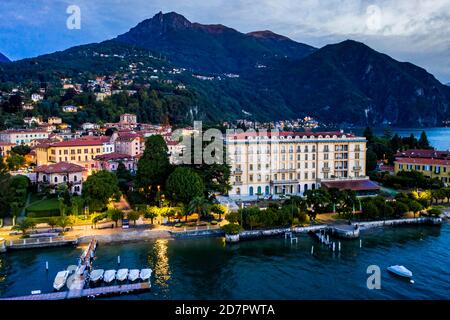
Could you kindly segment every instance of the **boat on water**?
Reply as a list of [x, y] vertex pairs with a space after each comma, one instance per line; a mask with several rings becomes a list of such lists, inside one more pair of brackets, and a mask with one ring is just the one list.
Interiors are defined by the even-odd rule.
[[106, 270], [104, 274], [103, 279], [106, 283], [110, 283], [116, 279], [116, 270]]
[[387, 268], [388, 271], [399, 276], [407, 278], [412, 278], [413, 275], [412, 272], [405, 267], [401, 265], [395, 265]]
[[66, 269], [65, 271], [62, 271], [58, 272], [55, 278], [53, 286], [55, 290], [60, 290], [66, 283], [69, 273]]
[[90, 281], [93, 282], [97, 282], [103, 279], [104, 271], [103, 269], [95, 269], [97, 270], [93, 270], [90, 274]]
[[138, 269], [131, 269], [129, 272], [128, 276], [128, 280], [132, 281], [132, 282], [137, 280], [139, 278], [140, 274], [140, 270]]
[[83, 275], [86, 269], [86, 265], [81, 265], [77, 268], [76, 273], [76, 275], [81, 275], [79, 276]]
[[146, 281], [150, 278], [152, 273], [152, 269], [146, 268], [145, 269], [141, 269], [140, 274], [139, 276], [141, 280]]
[[125, 268], [126, 269], [120, 269], [117, 271], [116, 278], [119, 281], [124, 281], [126, 280], [128, 276], [128, 272], [129, 270]]

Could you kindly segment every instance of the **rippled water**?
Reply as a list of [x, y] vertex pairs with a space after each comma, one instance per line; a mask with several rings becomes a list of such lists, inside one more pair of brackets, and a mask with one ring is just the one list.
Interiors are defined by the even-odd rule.
[[[121, 267], [138, 268], [149, 266], [155, 271], [152, 277], [152, 290], [146, 293], [117, 297], [113, 299], [450, 299], [450, 226], [446, 223], [441, 227], [403, 227], [366, 231], [362, 235], [363, 247], [359, 248], [359, 240], [342, 241], [342, 251], [334, 254], [319, 245], [316, 241], [306, 235], [300, 236], [298, 245], [292, 246], [283, 239], [269, 239], [243, 242], [232, 246], [225, 245], [222, 239], [161, 240], [143, 243], [104, 245], [99, 246], [94, 266], [105, 269], [117, 268], [117, 255], [121, 256]], [[83, 248], [60, 248], [17, 252], [0, 255], [0, 293], [1, 297], [29, 294], [31, 290], [52, 291], [52, 283], [56, 273], [75, 261]], [[367, 266], [376, 264], [380, 266], [382, 273], [380, 290], [368, 290], [366, 284], [367, 276], [366, 272]], [[404, 264], [414, 273], [415, 285], [387, 273], [385, 268], [393, 264]], [[49, 273], [45, 272], [45, 261], [49, 261], [50, 267]], [[315, 245], [314, 256], [310, 254], [311, 245]]]

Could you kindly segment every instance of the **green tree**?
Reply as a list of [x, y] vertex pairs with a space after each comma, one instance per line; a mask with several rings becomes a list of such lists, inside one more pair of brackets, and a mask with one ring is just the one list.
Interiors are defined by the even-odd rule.
[[12, 171], [17, 170], [24, 166], [25, 164], [25, 158], [21, 155], [11, 152], [9, 156], [6, 161], [7, 161], [8, 168]]
[[147, 219], [151, 219], [151, 224], [153, 224], [154, 219], [157, 218], [160, 212], [159, 208], [155, 206], [147, 206], [144, 213], [144, 217]]
[[154, 197], [159, 187], [163, 186], [171, 170], [168, 154], [168, 148], [162, 136], [158, 135], [148, 137], [145, 143], [145, 150], [137, 165], [136, 182], [138, 188], [144, 195], [148, 201], [151, 201]]
[[366, 152], [366, 168], [368, 172], [373, 171], [376, 169], [377, 163], [377, 154], [370, 148], [368, 148]]
[[52, 231], [58, 224], [58, 218], [56, 217], [50, 217], [47, 220], [47, 224], [51, 227]]
[[65, 232], [67, 227], [72, 226], [74, 223], [72, 218], [68, 216], [63, 215], [57, 219], [57, 226], [61, 227], [62, 229], [62, 233], [64, 233]]
[[108, 204], [109, 200], [113, 197], [117, 197], [120, 193], [120, 192], [116, 175], [107, 171], [98, 171], [89, 176], [83, 184], [83, 196], [86, 200], [88, 204], [96, 209], [100, 209]]
[[218, 204], [213, 204], [210, 209], [212, 213], [219, 215], [219, 221], [221, 218], [221, 216], [226, 214], [227, 213], [227, 209], [224, 205]]
[[115, 208], [111, 208], [107, 210], [107, 214], [110, 219], [115, 222], [116, 228], [118, 225], [118, 221], [123, 219], [124, 217], [124, 213], [122, 210]]
[[24, 236], [26, 232], [26, 231], [35, 227], [36, 225], [36, 224], [32, 219], [28, 218], [24, 218], [14, 226], [11, 228], [14, 230], [21, 231]]
[[413, 200], [408, 203], [409, 210], [411, 210], [413, 212], [414, 216], [415, 217], [417, 213], [424, 209], [423, 208], [423, 206], [417, 201]]
[[177, 167], [174, 172], [170, 174], [166, 184], [166, 192], [170, 199], [171, 199], [175, 202], [181, 202], [187, 204], [193, 199], [197, 197], [202, 197], [204, 192], [204, 186], [202, 180], [199, 175], [190, 168], [182, 167]]
[[118, 183], [120, 190], [124, 193], [129, 190], [128, 189], [128, 184], [132, 181], [132, 177], [131, 174], [126, 168], [122, 161], [120, 161], [117, 168], [116, 172], [117, 180], [118, 178]]
[[197, 213], [199, 217], [199, 219], [209, 214], [210, 204], [208, 200], [203, 197], [195, 197], [189, 202], [188, 207], [187, 209], [190, 214]]
[[137, 211], [131, 211], [127, 213], [127, 218], [135, 223], [133, 224], [136, 225], [136, 221], [139, 220], [140, 216], [140, 213]]
[[421, 149], [430, 149], [430, 145], [425, 131], [422, 131], [422, 132], [419, 139], [418, 144], [418, 148]]

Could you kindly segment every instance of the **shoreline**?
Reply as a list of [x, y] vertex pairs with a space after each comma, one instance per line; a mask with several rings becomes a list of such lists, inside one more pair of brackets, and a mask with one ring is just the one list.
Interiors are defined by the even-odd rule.
[[[400, 219], [352, 223], [352, 225], [334, 224], [327, 225], [325, 224], [310, 226], [268, 229], [264, 230], [245, 230], [236, 235], [233, 242], [237, 242], [241, 240], [254, 240], [272, 237], [280, 237], [288, 233], [298, 234], [311, 232], [330, 231], [335, 237], [340, 238], [355, 239], [359, 237], [360, 231], [362, 232], [376, 228], [393, 227], [407, 225], [423, 225], [440, 226], [445, 220], [441, 218], [419, 217], [418, 218]], [[197, 238], [214, 237], [227, 237], [222, 229], [210, 229], [208, 230], [192, 230], [182, 231], [160, 230], [137, 230], [100, 235], [87, 235], [76, 237], [75, 245], [86, 244], [95, 238], [100, 244], [115, 243], [143, 242], [161, 239], [168, 239], [181, 240]], [[31, 249], [37, 249], [32, 242], [29, 247], [22, 245], [21, 247], [9, 248], [8, 243], [4, 242], [7, 250], [1, 252]], [[46, 244], [42, 243], [38, 248], [54, 247], [64, 245], [56, 242], [52, 242]], [[356, 237], [353, 229], [358, 231]]]

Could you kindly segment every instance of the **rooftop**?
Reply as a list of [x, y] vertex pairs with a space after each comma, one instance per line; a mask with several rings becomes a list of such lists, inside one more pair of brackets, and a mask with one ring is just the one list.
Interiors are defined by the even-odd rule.
[[380, 186], [374, 182], [371, 181], [367, 179], [368, 180], [343, 180], [329, 181], [325, 181], [321, 183], [322, 185], [323, 186], [329, 189], [332, 188], [336, 188], [342, 190], [364, 191], [367, 190], [379, 190]]
[[328, 132], [300, 132], [268, 131], [247, 131], [249, 132], [234, 133], [226, 135], [228, 139], [245, 139], [249, 137], [292, 137], [293, 139], [307, 137], [305, 138], [316, 137], [314, 138], [320, 137], [327, 138], [325, 137], [331, 138], [334, 136], [341, 138], [342, 137], [355, 137], [355, 135], [351, 133], [345, 133], [340, 131]]
[[407, 164], [428, 165], [450, 165], [450, 159], [446, 160], [447, 159], [424, 158], [396, 158], [395, 162], [401, 164]]
[[58, 173], [72, 173], [85, 171], [85, 168], [81, 166], [71, 163], [63, 162], [59, 162], [59, 163], [47, 165], [42, 165], [35, 168], [35, 172], [43, 173], [47, 174]]

